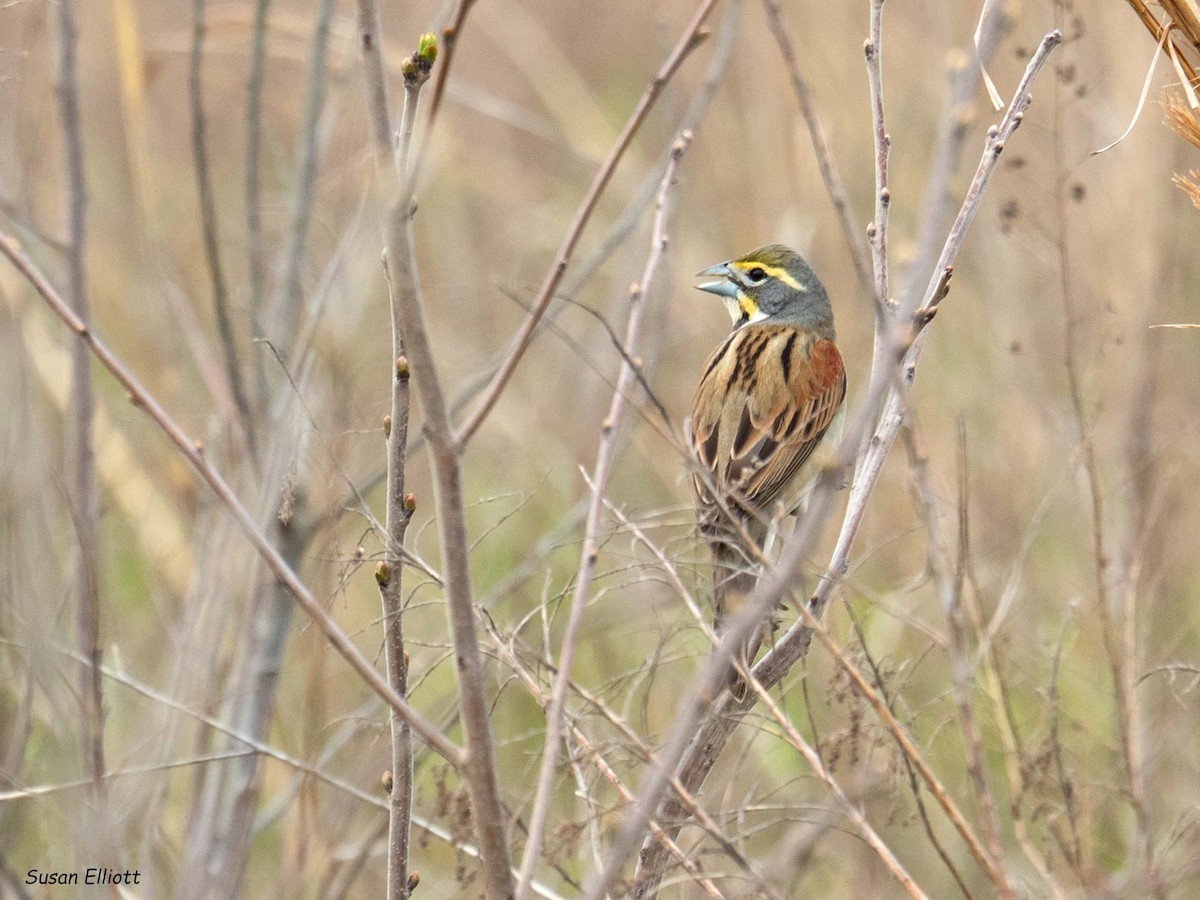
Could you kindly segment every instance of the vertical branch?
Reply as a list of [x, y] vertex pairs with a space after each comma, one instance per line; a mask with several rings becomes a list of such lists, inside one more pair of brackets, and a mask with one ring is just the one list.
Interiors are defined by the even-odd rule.
[[885, 126], [882, 63], [882, 25], [884, 0], [871, 0], [869, 34], [864, 46], [871, 110], [874, 157], [874, 218], [867, 228], [867, 236], [872, 252], [873, 294], [875, 317], [872, 362], [870, 371], [869, 394], [878, 392], [881, 380], [889, 378], [892, 371], [891, 360], [885, 358], [897, 339], [894, 334], [898, 325], [895, 307], [890, 297], [887, 244], [890, 202], [889, 173], [890, 139]]
[[990, 62], [1002, 39], [1012, 28], [1012, 20], [1002, 3], [986, 4], [975, 41], [968, 56], [951, 64], [948, 80], [948, 95], [946, 104], [942, 111], [929, 165], [929, 172], [921, 200], [914, 251], [906, 268], [900, 292], [903, 304], [920, 286], [920, 279], [934, 263], [946, 217], [951, 210], [952, 198], [949, 188], [951, 179], [956, 173], [969, 130], [973, 101], [981, 73]]
[[435, 476], [435, 489], [441, 536], [447, 610], [455, 655], [461, 715], [467, 740], [464, 774], [479, 845], [486, 894], [490, 898], [504, 898], [512, 893], [507, 834], [499, 794], [485, 680], [476, 634], [462, 488], [460, 446], [454, 441], [445, 401], [436, 372], [424, 320], [415, 267], [415, 249], [411, 225], [411, 197], [400, 196], [390, 210], [387, 238], [388, 256], [406, 348], [426, 421], [425, 425]]
[[621, 364], [608, 413], [601, 426], [601, 439], [591, 480], [591, 499], [586, 520], [581, 559], [562, 643], [553, 691], [547, 711], [547, 727], [542, 760], [517, 890], [517, 900], [525, 898], [541, 850], [548, 808], [556, 774], [559, 744], [563, 735], [566, 699], [578, 631], [587, 602], [598, 553], [604, 499], [616, 454], [617, 438], [628, 395], [637, 374], [634, 367], [646, 293], [653, 282], [659, 263], [668, 243], [667, 228], [669, 192], [681, 158], [693, 136], [685, 130], [673, 144], [668, 164], [658, 190], [650, 250], [640, 282], [632, 286]]
[[[461, 716], [466, 737], [466, 759], [463, 773], [471, 806], [472, 823], [477, 833], [485, 895], [496, 900], [512, 896], [513, 886], [509, 863], [509, 844], [497, 778], [486, 681], [477, 637], [462, 484], [461, 444], [456, 441], [427, 330], [419, 284], [412, 221], [415, 209], [408, 176], [398, 173], [398, 193], [389, 211], [386, 232], [386, 251], [396, 329], [403, 337], [406, 355], [426, 419], [425, 425], [434, 473], [448, 618], [455, 654]], [[421, 56], [430, 64], [436, 55], [436, 40], [423, 36], [420, 50], [405, 68], [407, 108], [415, 113], [415, 91], [419, 89]]]
[[[193, 896], [240, 893], [249, 855], [254, 813], [263, 778], [257, 757], [250, 756], [208, 769], [198, 804], [207, 814], [196, 818], [186, 851], [185, 888]], [[245, 638], [231, 676], [232, 690], [227, 717], [241, 731], [265, 737], [274, 718], [281, 667], [293, 614], [288, 588], [274, 581], [255, 590], [247, 609]], [[237, 404], [244, 412], [248, 445], [254, 454], [255, 431], [238, 372], [234, 383], [235, 349], [227, 308], [228, 296], [220, 264], [217, 222], [205, 144], [201, 72], [205, 32], [204, 0], [194, 0], [194, 30], [190, 79], [193, 121], [193, 146], [200, 189], [206, 249], [213, 280], [219, 328]], [[332, 3], [320, 6], [313, 36], [313, 57], [303, 137], [303, 157], [289, 251], [302, 253], [316, 175], [316, 133], [325, 83], [324, 58]], [[265, 292], [265, 273], [254, 274], [254, 254], [262, 252], [258, 163], [264, 59], [252, 59], [249, 92], [248, 124], [247, 229], [255, 228], [259, 246], [251, 246], [251, 275]], [[299, 478], [286, 477], [272, 536], [289, 568], [295, 569], [302, 557], [307, 536], [294, 519], [305, 498]], [[256, 11], [256, 30], [250, 53], [265, 55], [267, 7], [261, 3]], [[299, 260], [289, 255], [285, 281], [299, 293]], [[267, 399], [261, 364], [255, 381], [260, 399]], [[289, 330], [276, 344], [289, 348], [293, 335]], [[284, 303], [284, 311], [299, 309], [298, 295], [294, 304]]]
[[[246, 236], [250, 291], [251, 324], [256, 336], [264, 332], [263, 316], [266, 293], [266, 274], [265, 251], [262, 220], [261, 169], [261, 142], [268, 14], [271, 0], [256, 0], [252, 37], [250, 71], [247, 82], [247, 133], [245, 183], [246, 205]], [[261, 354], [254, 354], [254, 367], [258, 389], [258, 408], [265, 408], [266, 390]]]
[[438, 67], [432, 88], [433, 92], [429, 108], [425, 131], [425, 138], [412, 164], [408, 175], [410, 190], [422, 169], [422, 165], [432, 132], [440, 111], [445, 88], [456, 53], [457, 43], [468, 12], [477, 0], [459, 0], [449, 22], [442, 31], [442, 63]]
[[[1095, 605], [1100, 621], [1102, 639], [1111, 674], [1115, 699], [1115, 723], [1121, 747], [1130, 800], [1137, 825], [1142, 860], [1149, 883], [1157, 897], [1165, 897], [1165, 888], [1155, 866], [1148, 807], [1146, 801], [1141, 750], [1138, 740], [1138, 696], [1133, 684], [1136, 658], [1122, 652], [1128, 649], [1136, 650], [1132, 621], [1134, 590], [1123, 590], [1119, 622], [1114, 622], [1114, 606], [1111, 594], [1111, 558], [1107, 545], [1104, 491], [1085, 404], [1077, 356], [1079, 314], [1075, 306], [1066, 206], [1068, 170], [1066, 166], [1060, 121], [1054, 132], [1054, 153], [1056, 169], [1055, 204], [1061, 299], [1064, 311], [1064, 363], [1080, 453], [1091, 505], [1091, 538], [1095, 573]], [[1062, 105], [1060, 83], [1055, 79], [1055, 114], [1061, 121]]]
[[796, 51], [784, 20], [779, 0], [763, 0], [769, 27], [778, 45], [811, 140], [819, 172], [841, 226], [849, 248], [856, 273], [865, 288], [870, 288], [872, 284], [870, 253], [855, 222], [848, 191], [837, 169], [815, 106], [811, 89], [799, 66]]
[[[103, 739], [103, 699], [101, 671], [100, 604], [97, 566], [97, 528], [99, 513], [93, 442], [94, 399], [88, 348], [78, 343], [72, 348], [70, 421], [74, 428], [72, 453], [74, 522], [78, 544], [75, 571], [77, 585], [76, 638], [80, 653], [85, 662], [80, 671], [79, 688], [82, 708], [84, 768], [97, 792], [101, 791], [106, 768]], [[65, 143], [69, 231], [68, 262], [71, 308], [85, 328], [90, 321], [85, 262], [87, 191], [85, 177], [77, 66], [78, 38], [74, 0], [62, 0], [59, 6], [60, 54], [57, 93]]]
[[[882, 65], [882, 24], [884, 0], [870, 0], [870, 34], [864, 46], [870, 96], [875, 154], [874, 161], [875, 183], [875, 219], [866, 229], [871, 247], [874, 277], [874, 295], [878, 324], [888, 321], [885, 317], [892, 305], [890, 298], [887, 258], [887, 238], [890, 203], [890, 190], [888, 186], [888, 167], [890, 151], [890, 138], [885, 129]], [[877, 351], [883, 337], [877, 327], [876, 340]]]
[[915, 484], [914, 493], [928, 533], [928, 559], [947, 625], [947, 647], [967, 759], [967, 771], [977, 796], [987, 849], [996, 866], [996, 888], [1002, 897], [1015, 897], [1005, 868], [1001, 826], [992, 789], [987, 779], [986, 766], [972, 696], [972, 678], [971, 665], [963, 646], [961, 596], [962, 582], [951, 569], [948, 552], [942, 533], [928, 458], [921, 447], [915, 426], [910, 419], [901, 430]]
[[[410, 407], [410, 372], [405, 353], [404, 330], [395, 288], [389, 273], [388, 282], [391, 311], [394, 366], [390, 414], [385, 421], [387, 448], [385, 555], [376, 572], [382, 604], [388, 681], [398, 695], [408, 697], [408, 661], [403, 632], [402, 549], [416, 499], [405, 491], [406, 460]], [[400, 717], [391, 714], [391, 780], [389, 790], [388, 873], [388, 898], [404, 898], [410, 894], [409, 852], [413, 795], [413, 751], [410, 725]], [[359, 6], [360, 34], [366, 62], [368, 95], [378, 106], [372, 110], [377, 161], [383, 165], [390, 155], [390, 125], [386, 86], [380, 53], [369, 53], [367, 48], [378, 45], [378, 8], [373, 2], [362, 1]], [[405, 101], [400, 132], [412, 135], [421, 89], [427, 80], [438, 48], [432, 34], [422, 37], [419, 51], [404, 62]], [[402, 143], [395, 158], [398, 178], [403, 179], [407, 170], [409, 143]]]
[[305, 249], [314, 201], [319, 162], [318, 127], [324, 104], [326, 81], [326, 64], [331, 22], [335, 4], [334, 0], [320, 0], [314, 30], [308, 86], [304, 109], [303, 146], [293, 210], [293, 218], [282, 260], [281, 295], [277, 298], [275, 343], [287, 356], [291, 351], [300, 324], [304, 295], [302, 280]]
[[192, 148], [199, 198], [206, 259], [211, 279], [216, 322], [230, 390], [247, 446], [252, 457], [257, 454], [252, 411], [245, 391], [232, 319], [230, 314], [228, 292], [220, 260], [218, 222], [206, 144], [206, 122], [203, 104], [203, 59], [206, 30], [205, 19], [205, 0], [193, 0], [193, 31], [189, 72], [189, 88], [192, 122]]
[[371, 135], [377, 159], [387, 158], [392, 145], [391, 109], [386, 76], [383, 62], [381, 24], [377, 0], [356, 0], [358, 39], [364, 67], [364, 77], [367, 94], [367, 110], [371, 125]]

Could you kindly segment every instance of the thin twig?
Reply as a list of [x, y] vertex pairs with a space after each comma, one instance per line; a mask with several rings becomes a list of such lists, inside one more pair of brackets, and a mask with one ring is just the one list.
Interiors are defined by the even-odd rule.
[[562, 279], [585, 227], [622, 156], [663, 89], [689, 54], [701, 43], [700, 30], [717, 0], [703, 0], [679, 41], [659, 70], [653, 77], [624, 127], [609, 155], [598, 171], [569, 228], [552, 267], [547, 273], [532, 305], [532, 310], [519, 330], [509, 353], [491, 380], [480, 402], [455, 433], [455, 443], [466, 444], [490, 413], [525, 352]]
[[326, 66], [331, 22], [335, 6], [334, 0], [320, 0], [314, 25], [307, 92], [305, 101], [301, 156], [292, 211], [292, 221], [281, 260], [278, 284], [282, 289], [275, 299], [274, 328], [270, 336], [288, 358], [295, 349], [294, 344], [301, 320], [304, 303], [303, 274], [308, 231], [311, 223], [319, 164], [319, 146], [318, 127], [323, 109], [327, 80]]
[[[976, 667], [982, 670], [984, 688], [992, 703], [997, 728], [1003, 748], [1004, 769], [1009, 787], [1008, 811], [1013, 833], [1025, 856], [1047, 885], [1050, 895], [1057, 900], [1065, 896], [1043, 853], [1030, 837], [1028, 825], [1022, 813], [1027, 755], [1012, 717], [1005, 686], [999, 672], [997, 661], [975, 597], [979, 590], [971, 561], [968, 508], [968, 493], [969, 485], [965, 426], [960, 420], [958, 431], [958, 503], [959, 543], [955, 577], [956, 599], [969, 617], [975, 632], [976, 648], [973, 659], [963, 663], [967, 673]], [[956, 633], [947, 639], [948, 650], [956, 642], [960, 653], [965, 652], [960, 635], [963, 629], [956, 627]]]
[[[146, 698], [209, 727], [244, 745], [244, 749], [182, 761], [160, 763], [106, 774], [108, 780], [131, 774], [169, 770], [178, 766], [217, 761], [248, 754], [257, 754], [278, 761], [305, 778], [321, 782], [345, 795], [374, 808], [383, 809], [385, 804], [377, 795], [333, 774], [321, 765], [331, 754], [326, 750], [317, 764], [308, 762], [251, 735], [239, 732], [220, 720], [174, 698], [126, 674], [102, 665], [100, 669], [104, 677], [114, 681]], [[477, 848], [460, 840], [444, 828], [419, 816], [413, 816], [413, 823], [424, 832], [439, 839], [454, 849], [472, 857], [479, 857]], [[42, 796], [60, 791], [84, 786], [85, 782], [68, 782], [53, 785], [29, 787], [0, 793], [0, 802], [32, 796]], [[533, 882], [533, 893], [548, 900], [560, 900], [560, 896], [543, 884]], [[64, 648], [60, 651], [75, 659], [83, 661], [78, 654]]]
[[193, 29], [189, 73], [189, 89], [192, 123], [192, 147], [199, 198], [206, 259], [211, 279], [216, 320], [230, 391], [240, 419], [239, 424], [252, 459], [257, 453], [253, 414], [246, 394], [229, 305], [228, 289], [222, 269], [218, 239], [218, 223], [206, 142], [206, 121], [203, 104], [203, 66], [205, 34], [205, 0], [193, 0]]
[[789, 743], [802, 754], [812, 770], [836, 798], [844, 813], [857, 828], [867, 843], [910, 897], [921, 898], [927, 897], [891, 850], [869, 823], [825, 766], [813, 747], [809, 745], [763, 686], [752, 678], [751, 684], [758, 698], [778, 724]]
[[411, 193], [423, 168], [423, 163], [441, 110], [447, 82], [456, 53], [458, 43], [466, 17], [476, 0], [458, 0], [457, 6], [450, 18], [450, 22], [443, 28], [441, 36], [441, 61], [437, 68], [432, 89], [432, 95], [422, 143], [411, 166], [411, 172], [406, 192]]
[[[95, 405], [89, 358], [85, 347], [72, 348], [70, 410], [68, 432], [73, 440], [71, 464], [73, 472], [72, 513], [78, 545], [74, 567], [76, 582], [76, 641], [83, 659], [79, 675], [84, 767], [99, 800], [106, 769], [103, 735], [103, 694], [100, 667], [101, 662], [98, 534], [99, 507], [93, 440]], [[69, 238], [67, 258], [71, 311], [85, 329], [90, 318], [85, 259], [87, 193], [78, 84], [78, 35], [74, 0], [63, 0], [59, 7], [60, 47], [57, 92], [65, 142]]]
[[391, 110], [387, 79], [383, 61], [382, 28], [377, 0], [356, 0], [358, 37], [359, 49], [362, 57], [364, 81], [367, 93], [367, 110], [371, 125], [371, 136], [376, 156], [380, 159], [388, 157], [392, 150]]
[[[1105, 495], [1086, 410], [1077, 357], [1079, 315], [1075, 307], [1066, 207], [1068, 170], [1066, 166], [1061, 128], [1055, 128], [1053, 145], [1056, 166], [1055, 213], [1058, 228], [1059, 284], [1064, 313], [1064, 363], [1077, 438], [1091, 505], [1091, 539], [1094, 562], [1095, 592], [1094, 604], [1101, 626], [1101, 635], [1112, 678], [1116, 704], [1115, 717], [1131, 804], [1136, 822], [1142, 860], [1149, 885], [1156, 897], [1165, 898], [1166, 890], [1154, 861], [1153, 844], [1138, 735], [1139, 699], [1133, 687], [1132, 673], [1137, 664], [1136, 659], [1125, 657], [1132, 622], [1128, 621], [1132, 611], [1129, 591], [1122, 593], [1121, 621], [1114, 622], [1110, 585], [1111, 574], [1104, 506]], [[1055, 79], [1056, 117], [1062, 116], [1061, 88]]]
[[802, 609], [804, 622], [811, 628], [821, 644], [834, 658], [898, 743], [903, 754], [910, 759], [932, 794], [962, 838], [972, 856], [998, 889], [1005, 883], [997, 862], [985, 848], [904, 727], [892, 713], [885, 702], [871, 686], [859, 668], [848, 659], [842, 649], [805, 605]]
[[[247, 82], [247, 121], [245, 187], [246, 211], [246, 245], [250, 291], [250, 316], [255, 336], [264, 333], [263, 311], [266, 300], [266, 254], [262, 218], [262, 188], [261, 179], [263, 103], [268, 19], [270, 0], [256, 0], [251, 46], [250, 69]], [[258, 389], [258, 408], [264, 409], [267, 402], [265, 372], [260, 355], [254, 353], [253, 357]]]
[[[900, 757], [904, 764], [910, 787], [925, 832], [936, 852], [966, 899], [971, 900], [971, 894], [941, 841], [935, 833], [913, 764], [906, 754], [901, 753]], [[847, 604], [846, 609], [877, 688], [891, 712], [896, 715], [896, 702], [887, 689], [887, 682], [867, 644], [866, 637], [858, 616], [854, 615], [853, 604]], [[814, 746], [819, 748], [819, 742], [816, 738], [806, 689], [805, 704], [814, 738]], [[807, 690], [808, 681], [806, 677], [802, 683]]]
[[366, 685], [412, 724], [414, 731], [440, 755], [457, 768], [461, 768], [465, 760], [463, 751], [394, 692], [302, 581], [264, 534], [254, 518], [215, 467], [208, 460], [203, 445], [191, 439], [118, 356], [70, 308], [66, 302], [10, 235], [0, 232], [0, 251], [30, 283], [51, 309], [112, 375], [129, 395], [132, 403], [144, 412], [176, 447], [229, 512], [272, 572]]
[[[571, 754], [572, 758], [586, 757], [627, 803], [633, 800], [633, 795], [597, 748], [573, 721], [568, 723], [567, 733], [580, 752]], [[547, 710], [552, 698], [545, 693], [526, 665], [522, 664], [509, 642], [498, 633], [492, 624], [491, 630], [497, 652], [501, 659], [521, 680], [535, 701]], [[719, 898], [723, 896], [692, 860], [657, 823], [651, 823], [650, 827], [653, 837], [662, 844], [664, 851], [677, 860], [687, 873], [710, 896]], [[610, 720], [624, 721], [617, 716]]]
[[[888, 220], [890, 207], [890, 192], [888, 174], [890, 139], [885, 127], [882, 63], [882, 24], [884, 0], [870, 0], [870, 35], [864, 46], [872, 113], [875, 183], [875, 216], [867, 231], [873, 257], [874, 295], [877, 317], [888, 317], [892, 305], [889, 290], [887, 247]], [[877, 340], [884, 336], [877, 331]]]
[[872, 291], [875, 316], [872, 363], [870, 372], [869, 393], [874, 394], [880, 390], [880, 383], [891, 378], [893, 369], [888, 358], [897, 341], [896, 331], [900, 328], [895, 306], [891, 299], [887, 247], [890, 200], [889, 173], [890, 139], [885, 126], [882, 62], [882, 25], [884, 0], [870, 0], [869, 38], [863, 43], [870, 99], [874, 156], [874, 218], [867, 228], [867, 237], [872, 253]]
[[969, 56], [951, 64], [948, 78], [948, 98], [941, 114], [933, 152], [930, 156], [929, 171], [922, 197], [914, 251], [904, 273], [904, 282], [900, 289], [902, 297], [908, 297], [921, 287], [920, 280], [934, 263], [953, 199], [950, 189], [951, 178], [956, 174], [968, 134], [973, 102], [981, 73], [990, 62], [1002, 38], [1012, 29], [1012, 21], [1004, 3], [995, 3], [985, 9], [977, 31], [977, 42], [973, 42]]
[[838, 171], [816, 108], [811, 89], [799, 66], [798, 59], [778, 0], [763, 0], [769, 27], [778, 45], [811, 140], [818, 169], [848, 245], [855, 271], [863, 287], [869, 290], [872, 286], [870, 251], [855, 220], [848, 191]]
[[[387, 272], [392, 325], [391, 406], [385, 429], [387, 455], [385, 545], [384, 557], [375, 571], [380, 594], [385, 634], [385, 653], [389, 684], [401, 697], [408, 697], [408, 660], [403, 629], [403, 545], [416, 500], [405, 492], [405, 482], [410, 409], [410, 373], [405, 354], [405, 336], [395, 288]], [[390, 716], [392, 777], [389, 792], [388, 869], [388, 898], [401, 898], [409, 896], [410, 827], [414, 792], [412, 738], [408, 723], [394, 714]], [[374, 125], [377, 163], [382, 167], [393, 158], [398, 178], [403, 178], [408, 165], [409, 142], [402, 142], [393, 155], [386, 87], [378, 45], [379, 15], [375, 0], [359, 0], [359, 19], [369, 101], [375, 104], [371, 112]], [[432, 59], [425, 60], [419, 52], [407, 61], [403, 126], [411, 134], [422, 87], [427, 80]]]
[[580, 562], [571, 604], [559, 654], [558, 671], [547, 713], [547, 727], [543, 755], [517, 891], [517, 900], [523, 900], [540, 854], [563, 728], [567, 686], [570, 679], [578, 629], [591, 592], [591, 582], [598, 556], [601, 522], [608, 482], [615, 460], [618, 433], [625, 408], [626, 398], [638, 374], [632, 357], [636, 356], [646, 296], [651, 287], [668, 240], [669, 193], [680, 161], [692, 138], [691, 132], [683, 132], [674, 144], [668, 165], [659, 187], [650, 250], [640, 282], [632, 287], [621, 363], [609, 410], [601, 426], [601, 438], [591, 481], [591, 500], [586, 521]]
[[1056, 644], [1048, 695], [1050, 710], [1050, 739], [1058, 781], [1070, 831], [1070, 840], [1062, 842], [1065, 857], [1083, 886], [1086, 882], [1082, 845], [1079, 834], [1079, 819], [1074, 785], [1068, 773], [1063, 746], [1060, 734], [1062, 709], [1060, 700], [1059, 679], [1061, 668], [1063, 647], [1069, 619], [1064, 619]]
[[983, 751], [973, 702], [971, 665], [963, 646], [961, 599], [962, 584], [951, 569], [948, 551], [942, 533], [928, 458], [921, 447], [915, 425], [910, 419], [901, 430], [915, 485], [914, 495], [924, 519], [928, 538], [928, 559], [947, 625], [947, 648], [967, 760], [967, 770], [978, 800], [984, 836], [990, 856], [995, 861], [997, 880], [994, 886], [1002, 897], [1015, 897], [1005, 868], [1001, 826], [992, 789], [988, 781]]
[[387, 263], [393, 291], [393, 309], [399, 321], [419, 400], [426, 417], [424, 429], [429, 445], [435, 480], [447, 611], [455, 655], [461, 716], [466, 736], [467, 756], [463, 774], [471, 807], [473, 824], [478, 838], [484, 890], [489, 899], [509, 897], [513, 890], [505, 819], [499, 793], [486, 684], [477, 637], [464, 508], [460, 444], [455, 438], [426, 325], [416, 264], [412, 217], [414, 211], [408, 178], [398, 177], [399, 191], [389, 211], [386, 228]]

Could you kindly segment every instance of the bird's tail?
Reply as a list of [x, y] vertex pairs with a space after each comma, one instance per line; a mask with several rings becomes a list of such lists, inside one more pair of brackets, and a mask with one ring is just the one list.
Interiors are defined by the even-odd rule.
[[[755, 554], [746, 549], [744, 538], [723, 536], [712, 541], [714, 596], [714, 630], [718, 636], [723, 638], [730, 624], [741, 610], [758, 580], [759, 566]], [[734, 657], [748, 671], [762, 644], [769, 622], [764, 622], [761, 627], [757, 627], [735, 647], [730, 648]], [[735, 668], [729, 676], [728, 687], [739, 701], [744, 697], [748, 686]], [[761, 541], [753, 528], [750, 535], [761, 545]]]

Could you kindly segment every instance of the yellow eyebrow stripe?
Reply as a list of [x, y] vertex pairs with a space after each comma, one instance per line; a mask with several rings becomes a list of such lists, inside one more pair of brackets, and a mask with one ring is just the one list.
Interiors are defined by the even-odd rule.
[[770, 276], [786, 284], [795, 290], [803, 292], [805, 288], [784, 268], [763, 263], [759, 261], [750, 260], [748, 261], [737, 261], [732, 264], [742, 271], [747, 272], [753, 268], [761, 268]]

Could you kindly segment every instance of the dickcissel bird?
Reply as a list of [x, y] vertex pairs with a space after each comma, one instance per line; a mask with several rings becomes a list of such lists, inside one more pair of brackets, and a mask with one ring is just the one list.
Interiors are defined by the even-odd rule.
[[[792, 511], [802, 482], [796, 476], [830, 426], [846, 395], [846, 373], [836, 342], [832, 309], [823, 285], [800, 253], [773, 243], [698, 273], [698, 277], [715, 277], [696, 287], [723, 298], [734, 328], [705, 365], [693, 402], [690, 424], [691, 447], [698, 465], [692, 477], [699, 527], [713, 554], [714, 629], [719, 636], [755, 586], [764, 542], [773, 518]], [[741, 646], [729, 648], [748, 670], [770, 626], [765, 622]], [[747, 688], [735, 671], [728, 685], [740, 700]]]

